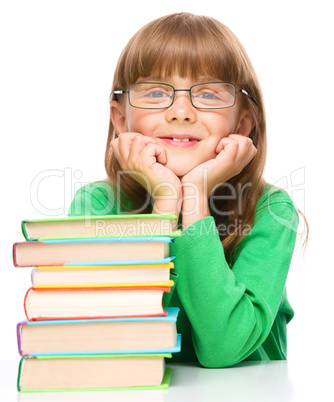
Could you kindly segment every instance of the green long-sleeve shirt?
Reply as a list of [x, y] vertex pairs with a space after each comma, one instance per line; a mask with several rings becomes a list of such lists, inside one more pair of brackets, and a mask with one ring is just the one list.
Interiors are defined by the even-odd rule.
[[[226, 261], [222, 244], [212, 216], [201, 219], [183, 231], [181, 236], [171, 243], [171, 253], [176, 254], [175, 267], [172, 274], [175, 285], [164, 300], [165, 305], [180, 307], [180, 311], [177, 323], [178, 332], [182, 334], [182, 351], [173, 355], [173, 361], [199, 361], [204, 367], [226, 367], [244, 360], [277, 360], [286, 359], [286, 326], [294, 314], [286, 296], [285, 283], [294, 249], [298, 221], [298, 213], [287, 193], [267, 185], [257, 205], [255, 220], [251, 230], [241, 242], [233, 259], [230, 268]], [[69, 215], [93, 215], [118, 214], [124, 212], [114, 196], [110, 186], [106, 181], [100, 181], [85, 186], [78, 190], [71, 205]], [[131, 206], [131, 201], [124, 199], [126, 207]]]

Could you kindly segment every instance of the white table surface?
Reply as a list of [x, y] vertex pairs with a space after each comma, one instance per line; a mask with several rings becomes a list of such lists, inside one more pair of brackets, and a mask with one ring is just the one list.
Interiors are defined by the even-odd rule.
[[0, 402], [7, 402], [103, 402], [110, 401], [129, 402], [133, 401], [140, 402], [194, 401], [213, 402], [218, 401], [227, 402], [231, 401], [236, 402], [282, 402], [314, 400], [325, 402], [334, 401], [334, 393], [332, 385], [334, 380], [333, 369], [328, 369], [322, 364], [306, 364], [283, 361], [257, 362], [244, 362], [230, 368], [216, 369], [207, 369], [188, 364], [169, 364], [172, 369], [172, 377], [168, 390], [158, 391], [124, 391], [90, 392], [48, 393], [37, 393], [21, 394], [16, 391], [16, 384], [18, 364], [19, 360], [0, 361]]

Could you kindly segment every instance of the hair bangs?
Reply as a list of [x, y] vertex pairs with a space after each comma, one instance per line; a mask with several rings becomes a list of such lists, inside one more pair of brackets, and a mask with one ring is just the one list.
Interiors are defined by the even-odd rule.
[[[142, 76], [169, 77], [174, 75], [178, 75], [183, 78], [189, 78], [195, 81], [201, 77], [208, 77], [225, 81], [230, 81], [232, 77], [231, 71], [228, 66], [228, 57], [224, 57], [224, 51], [220, 52], [219, 56], [212, 50], [217, 49], [216, 44], [211, 41], [205, 41], [205, 38], [201, 38], [191, 37], [187, 40], [176, 37], [174, 41], [169, 41], [164, 43], [157, 49], [147, 49], [147, 55], [143, 55], [145, 65], [150, 67], [149, 71], [145, 71], [146, 74], [142, 74]], [[153, 62], [149, 63], [150, 59]]]
[[[235, 67], [241, 65], [241, 60], [235, 60], [238, 56], [232, 43], [234, 38], [229, 38], [229, 31], [222, 32], [221, 24], [215, 24], [210, 20], [186, 14], [183, 19], [160, 21], [159, 24], [152, 23], [142, 28], [138, 35], [129, 42], [120, 59], [119, 68], [121, 74], [114, 74], [122, 80], [114, 83], [122, 89], [126, 88], [141, 77], [170, 77], [177, 74], [183, 78], [188, 77], [195, 80], [201, 77], [215, 78], [223, 81], [238, 84], [240, 80], [240, 69]], [[228, 37], [222, 42], [222, 35]], [[198, 29], [193, 29], [195, 23]]]

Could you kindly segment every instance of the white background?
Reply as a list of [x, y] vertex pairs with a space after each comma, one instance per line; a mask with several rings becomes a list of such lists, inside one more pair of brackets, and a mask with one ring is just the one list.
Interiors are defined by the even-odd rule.
[[305, 255], [297, 245], [288, 280], [288, 295], [297, 315], [288, 326], [289, 359], [300, 363], [301, 372], [308, 369], [307, 362], [311, 354], [325, 364], [333, 355], [332, 347], [333, 333], [331, 323], [333, 316], [332, 202], [333, 198], [332, 173], [333, 151], [333, 76], [334, 66], [332, 51], [334, 32], [331, 18], [332, 10], [328, 1], [236, 1], [202, 2], [169, 0], [164, 2], [153, 1], [129, 2], [72, 0], [44, 1], [12, 1], [0, 2], [0, 61], [1, 197], [1, 286], [0, 295], [1, 329], [0, 355], [2, 359], [18, 359], [15, 329], [17, 322], [24, 318], [23, 303], [24, 294], [30, 285], [30, 269], [14, 268], [12, 262], [12, 243], [23, 240], [19, 223], [25, 219], [66, 214], [75, 190], [85, 183], [105, 178], [104, 154], [109, 118], [108, 97], [118, 56], [130, 37], [143, 25], [153, 19], [177, 11], [187, 11], [217, 18], [233, 30], [246, 48], [260, 79], [266, 104], [268, 129], [268, 158], [265, 175], [266, 181], [284, 186], [307, 217], [310, 225], [310, 239]]

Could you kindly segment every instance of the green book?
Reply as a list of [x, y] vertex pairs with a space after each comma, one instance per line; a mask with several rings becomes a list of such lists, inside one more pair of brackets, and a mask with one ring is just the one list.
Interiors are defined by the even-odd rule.
[[131, 215], [127, 213], [122, 215], [87, 216], [41, 219], [23, 220], [21, 224], [23, 235], [27, 241], [38, 240], [64, 239], [81, 238], [113, 237], [164, 236], [169, 236], [174, 237], [180, 235], [180, 231], [173, 231], [173, 223], [177, 222], [177, 217], [173, 215], [143, 214]]
[[18, 375], [17, 386], [19, 392], [55, 392], [88, 391], [133, 390], [152, 390], [168, 388], [171, 375], [171, 369], [165, 366], [165, 358], [171, 358], [171, 353], [157, 353], [155, 354], [125, 354], [87, 355], [68, 355], [28, 357], [23, 357], [20, 362]]

